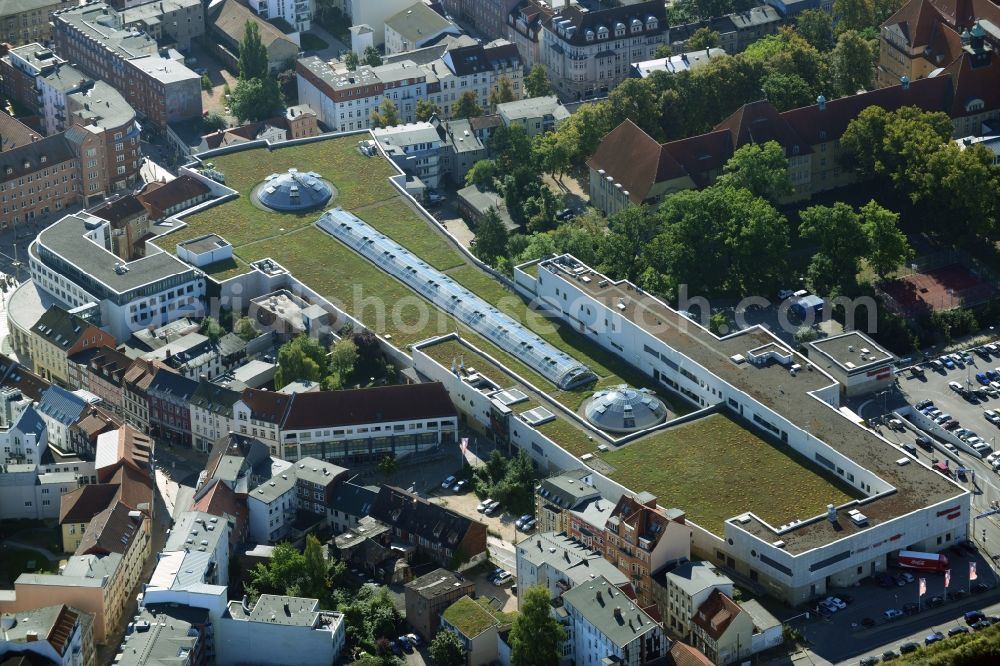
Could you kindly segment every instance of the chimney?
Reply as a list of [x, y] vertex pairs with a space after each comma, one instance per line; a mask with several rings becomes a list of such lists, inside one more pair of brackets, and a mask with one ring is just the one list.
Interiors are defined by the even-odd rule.
[[827, 101], [824, 95], [819, 95], [816, 99], [817, 106], [818, 106], [820, 111], [825, 111]]
[[837, 512], [835, 506], [832, 504], [828, 504], [827, 509], [827, 515], [828, 519], [831, 523], [836, 524], [837, 520]]
[[900, 82], [903, 89], [904, 90], [908, 90], [910, 85], [910, 81], [909, 77], [904, 75], [900, 78]]
[[38, 640], [38, 636], [37, 632], [33, 630], [26, 631], [26, 636], [25, 638], [26, 642], [35, 642]]
[[621, 607], [620, 606], [615, 608], [614, 612], [614, 616], [617, 622], [623, 622]]

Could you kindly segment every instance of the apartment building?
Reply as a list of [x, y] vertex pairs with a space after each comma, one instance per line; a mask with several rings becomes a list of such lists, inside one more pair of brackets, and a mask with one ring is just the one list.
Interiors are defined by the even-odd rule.
[[288, 467], [283, 469], [258, 485], [248, 492], [247, 499], [249, 522], [249, 536], [252, 541], [262, 544], [273, 544], [288, 538], [292, 531], [292, 525], [295, 521], [298, 502], [296, 481], [294, 473], [289, 473]]
[[57, 385], [51, 385], [43, 393], [37, 405], [38, 412], [46, 426], [49, 445], [65, 453], [72, 452], [70, 432], [72, 426], [79, 418], [88, 404], [84, 398]]
[[576, 5], [565, 7], [543, 21], [539, 51], [542, 64], [546, 65], [549, 81], [562, 100], [572, 101], [597, 96], [603, 96], [629, 76], [630, 63], [652, 59], [657, 47], [668, 42], [668, 26], [665, 5], [657, 0], [592, 10]]
[[620, 571], [599, 552], [591, 549], [578, 540], [568, 536], [563, 532], [537, 532], [518, 543], [516, 553], [517, 594], [519, 605], [526, 591], [533, 586], [542, 586], [547, 589], [551, 598], [556, 599], [578, 585], [590, 583], [596, 576], [602, 576], [634, 601], [635, 595], [628, 576]]
[[34, 372], [45, 380], [65, 386], [73, 386], [70, 380], [69, 363], [70, 356], [86, 350], [103, 347], [113, 347], [117, 344], [114, 338], [90, 322], [55, 305], [44, 312], [30, 331], [30, 349]]
[[205, 34], [205, 10], [201, 0], [158, 0], [135, 5], [121, 12], [122, 23], [125, 28], [135, 28], [151, 36], [162, 46], [169, 45], [186, 52], [190, 47], [192, 41]]
[[448, 14], [473, 26], [476, 31], [487, 39], [493, 39], [505, 36], [506, 31], [505, 26], [506, 18], [516, 4], [518, 0], [442, 0], [442, 4]]
[[692, 619], [702, 605], [716, 589], [732, 598], [733, 592], [733, 581], [710, 562], [682, 560], [668, 564], [664, 569], [654, 573], [652, 595], [657, 606], [666, 629], [685, 640], [690, 640]]
[[296, 67], [299, 100], [315, 110], [320, 121], [335, 130], [346, 131], [370, 128], [372, 112], [377, 110], [385, 97], [392, 100], [399, 112], [401, 122], [407, 123], [416, 121], [416, 101], [423, 99], [435, 103], [442, 109], [441, 118], [450, 118], [455, 104], [464, 92], [473, 92], [479, 105], [485, 109], [491, 109], [490, 97], [499, 87], [502, 78], [508, 80], [516, 100], [523, 96], [523, 79], [522, 62], [515, 46], [503, 39], [484, 45], [476, 44], [447, 49], [441, 57], [427, 61], [399, 60], [376, 67], [363, 66], [354, 71], [338, 69], [314, 56], [297, 60]]
[[543, 23], [554, 15], [555, 11], [545, 0], [519, 0], [507, 15], [507, 21], [505, 38], [516, 46], [527, 69], [537, 64], [541, 63], [540, 50], [541, 35]]
[[[566, 471], [558, 475], [544, 479], [535, 491], [535, 516], [538, 522], [537, 529], [538, 533], [551, 532], [570, 532], [570, 511], [578, 509], [592, 501], [601, 498], [600, 492], [592, 486], [592, 470], [585, 468]], [[603, 531], [603, 522], [599, 528]]]
[[776, 33], [784, 21], [779, 11], [769, 5], [761, 5], [747, 10], [726, 15], [670, 27], [669, 34], [669, 43], [673, 52], [678, 54], [695, 52], [686, 45], [692, 35], [700, 29], [706, 28], [719, 34], [718, 45], [727, 54], [735, 54], [743, 51], [751, 44], [764, 37]]
[[[236, 0], [225, 0], [209, 8], [208, 18], [213, 34], [217, 39], [212, 40], [214, 49], [224, 63], [234, 71], [238, 71], [239, 46], [244, 37], [248, 22], [256, 23], [263, 45], [267, 52], [269, 69], [275, 73], [284, 70], [288, 62], [296, 58], [300, 50], [299, 45], [275, 26]], [[261, 0], [261, 4], [266, 4], [265, 0]]]
[[126, 25], [123, 15], [103, 2], [92, 1], [56, 12], [53, 16], [55, 47], [57, 53], [96, 79], [102, 80], [123, 94], [144, 120], [163, 128], [169, 123], [191, 119], [201, 116], [201, 98], [200, 77], [178, 60], [160, 55], [156, 40], [151, 36]]
[[154, 362], [141, 359], [134, 359], [126, 371], [123, 378], [123, 412], [126, 422], [144, 434], [149, 432], [149, 402], [148, 389], [151, 382], [160, 365]]
[[455, 634], [461, 644], [470, 664], [489, 664], [499, 661], [499, 633], [510, 629], [511, 618], [492, 605], [489, 599], [482, 597], [475, 599], [467, 595], [456, 601], [444, 611], [441, 617], [441, 629]]
[[100, 398], [102, 407], [119, 417], [124, 414], [124, 376], [133, 360], [122, 352], [107, 346], [87, 348], [68, 357], [68, 386], [73, 389], [84, 389]]
[[68, 63], [50, 49], [36, 42], [10, 49], [0, 60], [0, 73], [3, 77], [2, 86], [3, 93], [9, 98], [15, 100], [40, 117], [43, 131], [50, 136], [67, 128], [66, 96], [92, 81], [90, 77]]
[[155, 373], [147, 389], [149, 401], [149, 421], [150, 433], [173, 444], [185, 446], [191, 446], [191, 420], [190, 401], [198, 387], [198, 382], [171, 369], [161, 367]]
[[16, 45], [21, 45], [37, 42], [49, 42], [52, 36], [51, 32], [50, 13], [71, 5], [68, 0], [28, 0], [15, 3], [5, 3], [4, 7], [0, 14], [0, 39], [7, 44]]
[[127, 339], [132, 331], [150, 326], [162, 325], [186, 316], [200, 316], [204, 306], [205, 278], [200, 271], [152, 245], [148, 245], [146, 255], [133, 261], [124, 261], [111, 251], [112, 223], [92, 214], [82, 212], [72, 215], [67, 215], [40, 232], [29, 248], [29, 267], [34, 284], [70, 309], [94, 303], [100, 306], [102, 327], [117, 339]]
[[423, 2], [415, 2], [387, 19], [384, 25], [385, 37], [384, 44], [386, 56], [422, 48], [435, 43], [447, 34], [457, 36], [462, 33], [456, 25]]
[[93, 639], [93, 621], [88, 614], [65, 604], [60, 604], [25, 611], [0, 617], [4, 632], [0, 636], [0, 653], [6, 662], [27, 664], [42, 663], [63, 666], [96, 666], [97, 662]]
[[233, 407], [240, 399], [241, 393], [200, 378], [196, 389], [190, 399], [190, 417], [192, 446], [195, 450], [208, 452], [216, 441], [228, 433], [232, 424]]
[[370, 515], [391, 528], [396, 540], [413, 546], [442, 566], [452, 566], [457, 558], [463, 562], [478, 556], [486, 551], [486, 525], [470, 519], [445, 507], [435, 504], [402, 489], [383, 485], [370, 511]]
[[712, 662], [721, 666], [739, 662], [749, 657], [752, 652], [751, 637], [753, 633], [753, 621], [749, 614], [745, 612], [726, 594], [719, 590], [714, 590], [698, 608], [692, 619], [692, 645], [706, 655]]
[[562, 122], [569, 118], [570, 114], [566, 107], [559, 103], [558, 99], [555, 95], [532, 98], [526, 98], [516, 101], [498, 104], [495, 110], [505, 126], [521, 126], [530, 137], [557, 129]]
[[439, 568], [407, 583], [404, 588], [406, 615], [407, 622], [424, 640], [431, 641], [438, 631], [442, 613], [453, 603], [464, 596], [475, 594], [475, 585], [472, 580], [446, 569]]
[[665, 655], [668, 649], [668, 642], [659, 623], [639, 607], [620, 590], [601, 575], [589, 582], [579, 585], [562, 595], [563, 605], [568, 615], [571, 627], [569, 641], [572, 647], [570, 658], [579, 666], [596, 666], [607, 663], [616, 663], [625, 666], [637, 666], [654, 662]]
[[261, 18], [267, 20], [281, 20], [287, 22], [292, 28], [294, 32], [308, 31], [311, 26], [315, 9], [315, 0], [248, 0], [248, 6]]

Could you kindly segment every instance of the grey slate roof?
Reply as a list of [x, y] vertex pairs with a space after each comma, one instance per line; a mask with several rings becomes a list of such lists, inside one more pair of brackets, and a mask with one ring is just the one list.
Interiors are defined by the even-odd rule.
[[[574, 608], [589, 623], [620, 648], [624, 648], [658, 626], [654, 620], [607, 580], [602, 575], [592, 582], [579, 585], [563, 594], [562, 598], [565, 605]], [[620, 615], [616, 615], [616, 609], [620, 609]]]
[[338, 510], [350, 516], [358, 517], [368, 515], [380, 491], [377, 487], [360, 485], [348, 481], [338, 484], [335, 488], [330, 508]]
[[67, 427], [77, 420], [87, 404], [83, 399], [68, 391], [56, 385], [52, 385], [44, 392], [38, 405], [38, 410]]

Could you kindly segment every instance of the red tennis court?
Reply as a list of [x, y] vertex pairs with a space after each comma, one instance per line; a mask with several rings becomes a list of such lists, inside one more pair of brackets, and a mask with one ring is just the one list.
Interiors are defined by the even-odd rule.
[[949, 310], [957, 307], [976, 305], [997, 296], [997, 290], [994, 286], [978, 277], [967, 268], [957, 263], [947, 266], [922, 273], [918, 273], [879, 284], [880, 290], [890, 298], [897, 310], [911, 314], [923, 311]]

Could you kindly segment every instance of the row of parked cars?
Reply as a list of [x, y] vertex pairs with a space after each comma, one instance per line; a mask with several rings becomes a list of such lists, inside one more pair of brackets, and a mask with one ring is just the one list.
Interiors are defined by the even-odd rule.
[[[1000, 615], [988, 616], [980, 611], [970, 611], [964, 614], [964, 620], [968, 626], [957, 626], [950, 629], [946, 632], [935, 631], [924, 638], [924, 646], [930, 646], [946, 638], [969, 633], [970, 631], [980, 631], [1000, 622]], [[890, 649], [883, 652], [881, 656], [871, 656], [863, 658], [860, 662], [861, 666], [873, 666], [881, 662], [886, 662], [896, 659], [901, 655], [910, 654], [917, 651], [921, 648], [919, 643], [912, 641], [901, 644], [898, 652]]]
[[[945, 429], [951, 431], [960, 439], [965, 442], [975, 450], [983, 455], [992, 450], [991, 446], [973, 430], [961, 426], [960, 422], [949, 414], [938, 409], [931, 400], [924, 400], [914, 405], [919, 411]], [[1000, 422], [1000, 414], [992, 410], [985, 410], [984, 416], [993, 423]], [[961, 387], [956, 382], [950, 382], [949, 385], [954, 391]]]

